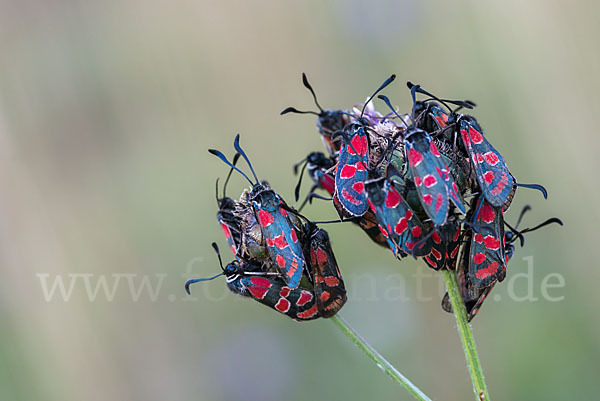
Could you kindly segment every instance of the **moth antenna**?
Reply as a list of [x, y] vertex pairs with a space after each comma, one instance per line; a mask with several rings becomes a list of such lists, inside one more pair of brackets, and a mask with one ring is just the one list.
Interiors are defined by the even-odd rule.
[[324, 110], [320, 105], [317, 99], [317, 97], [304, 72], [302, 74], [302, 78], [303, 84], [311, 93], [313, 97], [315, 103], [318, 108], [323, 114]]
[[318, 116], [321, 114], [313, 111], [300, 111], [293, 107], [289, 107], [280, 112], [280, 115], [282, 115], [292, 112], [290, 113], [301, 114], [312, 114]]
[[345, 111], [339, 110], [340, 113], [350, 117], [352, 118], [356, 118], [354, 114], [349, 113]]
[[249, 181], [251, 185], [255, 185], [245, 173], [240, 170], [227, 160], [223, 153], [217, 150], [213, 149], [209, 149], [208, 152], [218, 157], [225, 163], [233, 169], [240, 173], [241, 175]]
[[[299, 179], [294, 191], [295, 199], [296, 203], [299, 199], [299, 194], [303, 177], [304, 175], [305, 170], [308, 164], [308, 158], [306, 158], [300, 173]], [[298, 164], [294, 165], [294, 172], [296, 175], [297, 171], [297, 165]]]
[[392, 113], [396, 115], [405, 126], [406, 127], [408, 128], [407, 124], [405, 123], [403, 119], [396, 111], [392, 105], [388, 97], [384, 95], [378, 95], [378, 98], [385, 102], [386, 105], [391, 109]]
[[[452, 113], [456, 112], [461, 108], [471, 109], [477, 105], [474, 102], [470, 101], [451, 100], [445, 99], [441, 99], [427, 91], [421, 88], [420, 85], [416, 85], [409, 81], [408, 80], [407, 86], [412, 92], [414, 87], [416, 92], [429, 96], [434, 100], [438, 101], [443, 105]], [[459, 108], [454, 111], [449, 107], [447, 103], [459, 106]]]
[[216, 179], [215, 189], [215, 193], [217, 204], [218, 206], [220, 202], [219, 203], [218, 188], [219, 178]]
[[558, 218], [557, 217], [553, 217], [536, 226], [532, 228], [527, 228], [521, 231], [521, 233], [529, 232], [534, 231], [547, 225], [554, 223], [558, 224], [562, 227], [564, 225], [562, 221]]
[[217, 254], [222, 272], [212, 277], [208, 278], [190, 279], [185, 282], [185, 289], [188, 295], [190, 295], [190, 288], [189, 290], [190, 285], [198, 282], [209, 281], [214, 279], [220, 276], [225, 274], [225, 271], [223, 267], [220, 254], [219, 249], [216, 243], [214, 241], [212, 244], [213, 248]]
[[[226, 188], [233, 172], [233, 168], [232, 170], [231, 168], [226, 178], [223, 188], [223, 198], [227, 197], [226, 196]], [[240, 155], [239, 153], [236, 153], [233, 158], [232, 163], [234, 166], [236, 165], [239, 159]]]
[[220, 251], [216, 242], [214, 242], [211, 244], [213, 248], [217, 255], [219, 262], [219, 264], [223, 272], [226, 270], [224, 269], [220, 253]]
[[305, 198], [302, 203], [298, 208], [298, 212], [300, 213], [305, 206], [310, 201], [311, 205], [312, 203], [311, 194], [312, 196], [313, 192], [318, 188], [318, 184], [314, 184], [309, 191], [309, 192]]
[[310, 222], [315, 225], [322, 224], [329, 224], [342, 223], [347, 222], [352, 220], [353, 219], [349, 219], [345, 220], [334, 220], [322, 221]]
[[533, 189], [540, 191], [545, 199], [549, 198], [548, 197], [548, 194], [546, 188], [539, 184], [526, 184], [516, 183], [517, 186], [526, 188]]
[[319, 194], [312, 192], [309, 195], [309, 201], [312, 205], [312, 199], [318, 199], [328, 201], [332, 201], [333, 199], [333, 197], [329, 197], [323, 196]]
[[361, 111], [360, 118], [362, 119], [366, 107], [373, 98], [382, 90], [386, 87], [392, 82], [393, 82], [397, 75], [393, 74], [389, 77], [389, 78], [385, 80], [381, 86], [372, 94], [364, 104]]
[[239, 144], [239, 142], [240, 134], [238, 133], [235, 138], [234, 142], [234, 146], [235, 148], [242, 156], [246, 161], [258, 185], [259, 181], [255, 172], [247, 156]]
[[415, 117], [416, 97], [416, 91], [420, 89], [420, 85], [413, 85], [413, 84], [409, 82], [411, 81], [407, 82], [407, 87], [409, 84], [414, 86], [410, 87], [412, 101], [413, 103], [412, 107], [411, 116], [412, 124], [415, 125]]
[[520, 213], [519, 217], [515, 226], [515, 228], [518, 228], [522, 219], [524, 215], [527, 211], [531, 210], [531, 206], [527, 204], [528, 205], [525, 205]]
[[298, 173], [298, 166], [306, 162], [308, 162], [308, 156], [295, 163], [293, 166], [294, 175], [297, 175]]
[[190, 285], [198, 282], [209, 281], [214, 279], [225, 274], [222, 272], [210, 278], [190, 279], [185, 282], [185, 289], [188, 295], [191, 295], [190, 288], [189, 290]]
[[455, 114], [460, 110], [463, 108], [472, 109], [477, 106], [476, 103], [473, 102], [469, 100], [461, 101], [452, 101], [444, 99], [444, 101], [445, 101], [451, 104], [457, 105], [458, 107], [451, 112]]

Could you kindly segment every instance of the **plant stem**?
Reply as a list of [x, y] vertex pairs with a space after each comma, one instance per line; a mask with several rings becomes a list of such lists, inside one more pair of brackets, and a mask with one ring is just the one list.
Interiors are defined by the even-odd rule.
[[329, 319], [371, 359], [376, 363], [376, 365], [395, 381], [401, 385], [418, 400], [425, 401], [432, 401], [424, 393], [403, 375], [374, 349], [340, 316], [336, 315]]
[[490, 401], [490, 399], [484, 377], [473, 335], [471, 328], [468, 322], [465, 308], [455, 273], [446, 270], [442, 270], [443, 275], [456, 320], [459, 334], [462, 342], [468, 369], [473, 383], [473, 389], [480, 401]]

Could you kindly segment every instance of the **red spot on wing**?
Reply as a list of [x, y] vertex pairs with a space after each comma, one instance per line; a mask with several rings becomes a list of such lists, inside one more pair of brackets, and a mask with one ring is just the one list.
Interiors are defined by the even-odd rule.
[[271, 283], [268, 279], [260, 277], [252, 277], [250, 280], [252, 284], [263, 287], [270, 288], [272, 284]]
[[362, 156], [362, 155], [366, 155], [368, 147], [367, 139], [366, 136], [360, 136], [356, 135], [358, 136], [353, 137], [350, 142], [352, 143], [347, 146], [347, 151], [348, 153], [353, 155], [358, 154]]
[[320, 297], [323, 302], [326, 302], [330, 297], [330, 293], [326, 291], [324, 291], [323, 293], [322, 291], [321, 297]]
[[401, 196], [395, 189], [391, 188], [388, 192], [386, 196], [385, 203], [386, 207], [390, 208], [394, 208], [397, 207], [400, 202], [401, 198]]
[[504, 172], [501, 179], [495, 188], [491, 190], [492, 195], [496, 196], [500, 194], [504, 188], [508, 183], [509, 179], [508, 180], [508, 175]]
[[409, 209], [407, 209], [405, 215], [406, 219], [410, 221], [412, 218], [413, 214], [411, 210]]
[[291, 290], [289, 287], [285, 286], [281, 289], [279, 296], [284, 297], [284, 298], [288, 296]]
[[332, 276], [328, 276], [324, 278], [324, 280], [327, 286], [332, 287], [334, 287], [338, 286], [340, 282], [339, 281], [336, 277]]
[[430, 143], [430, 150], [433, 155], [437, 157], [440, 157], [440, 155], [439, 151], [437, 147], [432, 140]]
[[286, 264], [286, 261], [284, 257], [280, 255], [277, 255], [276, 257], [276, 261], [277, 265], [281, 268], [285, 268]]
[[274, 222], [274, 218], [272, 214], [267, 211], [261, 209], [258, 213], [259, 221], [259, 222], [262, 227], [266, 227], [273, 223]]
[[315, 316], [318, 312], [317, 306], [315, 305], [313, 305], [309, 310], [302, 312], [298, 313], [297, 316], [298, 318], [305, 319], [311, 318]]
[[388, 238], [388, 232], [380, 225], [378, 225], [379, 228], [382, 234], [385, 238]]
[[434, 116], [435, 119], [440, 127], [443, 128], [447, 125], [446, 123], [448, 117], [444, 114], [440, 115], [442, 116]]
[[297, 235], [295, 230], [292, 227], [290, 234], [291, 239], [295, 244], [298, 240]]
[[356, 168], [355, 166], [347, 164], [343, 166], [341, 171], [340, 176], [343, 179], [348, 179], [352, 178], [355, 174], [356, 172]]
[[425, 176], [423, 182], [426, 187], [429, 188], [437, 184], [437, 180], [433, 175], [429, 174]]
[[431, 253], [437, 260], [441, 260], [442, 256], [440, 252], [437, 249], [433, 248], [432, 247]]
[[316, 260], [319, 265], [324, 265], [324, 264], [328, 263], [328, 257], [327, 253], [323, 250], [321, 249], [317, 249], [316, 254]]
[[401, 234], [407, 229], [408, 225], [407, 219], [404, 217], [402, 217], [398, 223], [396, 225], [394, 229], [395, 233], [399, 235]]
[[454, 236], [453, 239], [454, 242], [458, 241], [458, 240], [461, 230], [460, 226], [458, 226], [457, 231], [456, 231]]
[[289, 246], [284, 234], [282, 234], [274, 238], [274, 245], [279, 249], [283, 249]]
[[438, 174], [438, 176], [442, 178], [444, 181], [448, 181], [449, 179], [448, 171], [445, 169], [441, 169], [437, 166], [436, 165], [436, 170]]
[[487, 202], [485, 202], [482, 207], [480, 212], [479, 217], [480, 218], [487, 223], [492, 223], [496, 217], [496, 213], [492, 206]]
[[473, 261], [475, 264], [479, 264], [483, 263], [486, 259], [486, 258], [485, 254], [481, 253], [476, 253], [473, 257]]
[[482, 243], [483, 241], [483, 235], [479, 233], [476, 233], [473, 238], [474, 238], [474, 240], [478, 243]]
[[410, 148], [408, 156], [410, 165], [414, 167], [418, 166], [418, 165], [423, 159], [423, 157], [421, 153], [413, 148]]
[[253, 296], [258, 299], [263, 299], [269, 290], [268, 288], [254, 286], [250, 286], [248, 289], [249, 291], [252, 295]]
[[231, 237], [231, 233], [229, 227], [225, 223], [221, 223], [222, 231], [223, 229], [226, 239], [229, 239]]
[[330, 175], [323, 175], [320, 181], [322, 187], [331, 195], [333, 195], [335, 191], [335, 179]]
[[450, 256], [451, 258], [455, 258], [459, 250], [459, 246], [456, 246], [452, 252], [451, 252]]
[[431, 205], [433, 200], [432, 196], [429, 194], [424, 194], [422, 197], [423, 202], [428, 205]]
[[341, 192], [343, 198], [347, 201], [355, 205], [358, 205], [362, 203], [358, 200], [344, 188]]
[[437, 232], [435, 232], [432, 235], [432, 237], [433, 241], [437, 244], [439, 244], [443, 241], [442, 240], [440, 236]]
[[287, 217], [287, 211], [283, 208], [281, 208], [279, 209], [282, 216]]
[[284, 298], [280, 298], [274, 308], [283, 313], [287, 312], [290, 308], [291, 304], [288, 300]]
[[437, 196], [435, 208], [435, 210], [437, 213], [440, 209], [443, 203], [443, 199], [444, 199], [442, 194], [440, 192]]
[[488, 267], [481, 269], [478, 270], [475, 274], [477, 278], [482, 279], [496, 273], [499, 265], [498, 262], [492, 262]]
[[415, 176], [417, 177], [414, 177], [414, 182], [416, 186], [421, 186], [422, 184], [422, 180], [419, 176]]
[[477, 130], [470, 126], [469, 129], [469, 135], [472, 143], [477, 144], [481, 143], [483, 141], [483, 137], [481, 133]]
[[420, 227], [419, 226], [415, 226], [411, 231], [411, 233], [414, 237], [418, 237], [420, 236], [422, 232]]
[[364, 183], [362, 182], [357, 182], [352, 185], [352, 189], [358, 193], [362, 193], [364, 190]]
[[483, 178], [485, 182], [489, 185], [493, 182], [494, 178], [494, 173], [491, 171], [487, 171], [487, 172], [483, 174]]
[[370, 199], [367, 199], [367, 201], [371, 210], [374, 212], [372, 213], [376, 213], [376, 208], [375, 206]]
[[486, 163], [493, 166], [497, 164], [499, 162], [499, 158], [498, 157], [493, 151], [489, 151], [483, 155], [483, 157]]
[[471, 142], [467, 132], [465, 129], [461, 129], [461, 134], [463, 141], [465, 145], [465, 146], [469, 148], [471, 146]]
[[500, 247], [500, 241], [492, 236], [488, 235], [489, 236], [486, 236], [484, 240], [484, 244], [487, 249], [494, 250], [498, 250]]
[[301, 306], [305, 305], [308, 302], [312, 300], [313, 296], [309, 291], [304, 290], [303, 289], [299, 298], [296, 302], [296, 305]]

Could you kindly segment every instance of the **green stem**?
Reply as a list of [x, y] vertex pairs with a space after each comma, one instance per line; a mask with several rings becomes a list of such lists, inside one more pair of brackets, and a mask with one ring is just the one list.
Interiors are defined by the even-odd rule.
[[480, 401], [489, 401], [490, 399], [484, 377], [473, 335], [470, 326], [468, 322], [465, 308], [455, 273], [444, 270], [443, 275], [456, 320], [458, 328], [459, 335], [461, 339], [469, 372], [473, 383], [473, 388]]
[[331, 321], [371, 359], [375, 362], [380, 369], [381, 369], [395, 381], [401, 385], [418, 400], [425, 401], [432, 401], [422, 391], [411, 382], [386, 360], [361, 337], [341, 316], [337, 315], [330, 318]]

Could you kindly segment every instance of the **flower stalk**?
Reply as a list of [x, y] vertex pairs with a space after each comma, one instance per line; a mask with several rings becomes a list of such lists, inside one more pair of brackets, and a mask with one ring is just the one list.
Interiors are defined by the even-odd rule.
[[427, 396], [415, 385], [403, 375], [392, 365], [385, 359], [370, 345], [338, 314], [329, 319], [352, 341], [382, 370], [395, 381], [405, 388], [415, 399], [422, 401], [431, 401], [431, 399]]
[[479, 401], [490, 401], [490, 399], [484, 377], [472, 331], [467, 319], [466, 311], [457, 280], [456, 274], [447, 270], [443, 270], [442, 272], [452, 306], [453, 312], [456, 319], [459, 335], [461, 339], [469, 373], [473, 384], [473, 389]]

